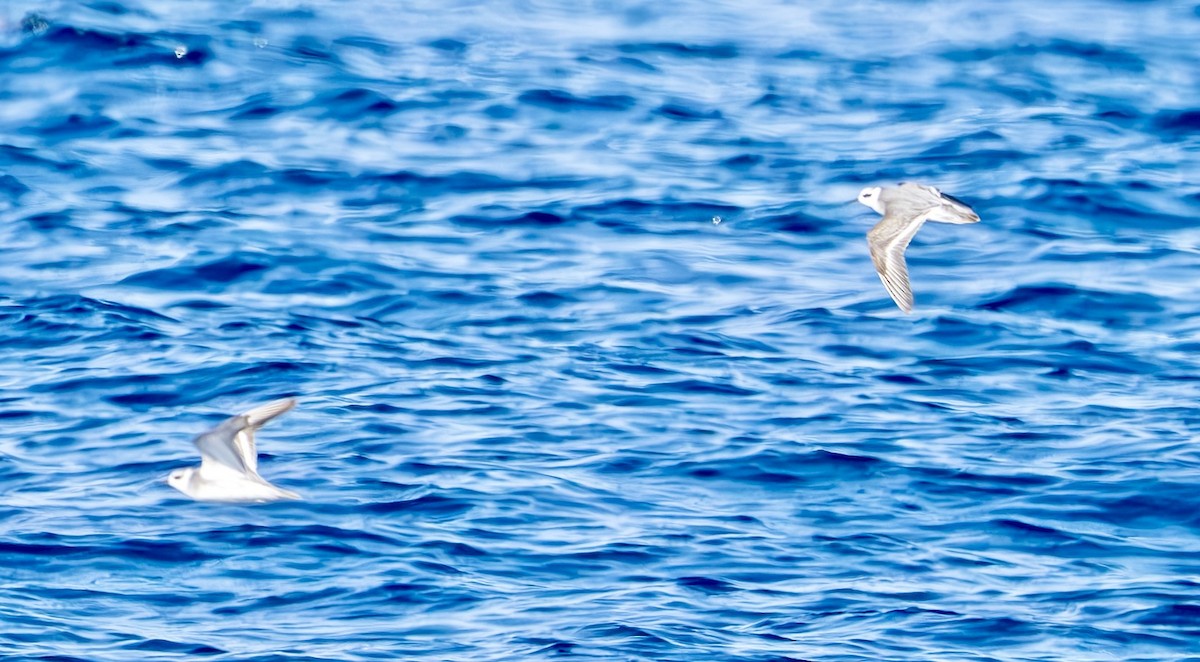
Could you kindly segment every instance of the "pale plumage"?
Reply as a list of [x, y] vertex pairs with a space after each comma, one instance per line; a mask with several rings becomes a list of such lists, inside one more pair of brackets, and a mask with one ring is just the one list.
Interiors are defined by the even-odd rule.
[[868, 233], [868, 243], [872, 259], [883, 284], [894, 301], [906, 313], [911, 313], [913, 306], [913, 298], [904, 255], [907, 247], [925, 221], [962, 224], [979, 222], [980, 218], [969, 206], [931, 186], [925, 186], [913, 183], [903, 183], [893, 188], [871, 187], [862, 189], [857, 200], [884, 216]]
[[194, 441], [202, 456], [201, 465], [173, 471], [168, 478], [168, 484], [196, 500], [234, 502], [259, 502], [302, 498], [297, 494], [273, 485], [257, 474], [257, 455], [254, 433], [264, 424], [293, 408], [297, 402], [293, 399], [284, 399], [271, 402], [228, 419], [216, 427], [197, 436]]

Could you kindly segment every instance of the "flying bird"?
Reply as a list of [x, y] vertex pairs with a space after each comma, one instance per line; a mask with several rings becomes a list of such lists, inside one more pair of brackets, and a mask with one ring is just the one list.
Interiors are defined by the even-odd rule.
[[229, 418], [216, 427], [197, 436], [193, 441], [199, 450], [202, 460], [201, 465], [175, 470], [168, 476], [167, 483], [195, 500], [230, 502], [264, 502], [288, 499], [301, 499], [300, 495], [271, 484], [257, 473], [257, 455], [254, 433], [266, 423], [293, 408], [297, 401], [289, 398], [274, 401]]
[[897, 187], [868, 187], [859, 192], [858, 201], [884, 216], [867, 234], [869, 249], [875, 267], [888, 293], [904, 313], [912, 313], [913, 298], [905, 260], [905, 250], [925, 221], [959, 224], [976, 223], [981, 219], [967, 204], [933, 187], [910, 183], [902, 183]]

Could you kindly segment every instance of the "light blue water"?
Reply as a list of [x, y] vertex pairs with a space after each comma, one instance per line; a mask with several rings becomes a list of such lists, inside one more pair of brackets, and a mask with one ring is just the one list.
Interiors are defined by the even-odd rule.
[[[1133, 660], [1200, 659], [1200, 453], [1197, 449], [1200, 204], [1200, 8], [1192, 2], [623, 3], [15, 2], [0, 7], [0, 658], [16, 660], [218, 659], [223, 660]], [[197, 462], [190, 437], [229, 414], [289, 394], [302, 404], [260, 433], [261, 473], [307, 500], [248, 507], [193, 503], [164, 483], [168, 471]], [[984, 219], [975, 226], [928, 225], [908, 250], [916, 313], [901, 315], [873, 272], [863, 236], [878, 217], [853, 201], [860, 187], [904, 180], [933, 184], [969, 202]]]

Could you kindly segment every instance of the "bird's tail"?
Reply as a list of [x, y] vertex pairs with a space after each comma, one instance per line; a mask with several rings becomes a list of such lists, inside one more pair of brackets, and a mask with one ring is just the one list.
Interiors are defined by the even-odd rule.
[[938, 222], [956, 224], [966, 224], [980, 222], [980, 216], [965, 203], [948, 194], [938, 191], [943, 205], [932, 210], [926, 220]]

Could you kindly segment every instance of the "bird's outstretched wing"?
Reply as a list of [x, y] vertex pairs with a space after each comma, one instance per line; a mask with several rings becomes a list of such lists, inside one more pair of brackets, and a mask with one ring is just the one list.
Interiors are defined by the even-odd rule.
[[296, 400], [291, 398], [274, 401], [242, 413], [236, 418], [242, 420], [244, 424], [233, 438], [234, 447], [242, 458], [244, 464], [253, 472], [257, 472], [257, 457], [255, 433], [258, 429], [274, 418], [292, 409], [296, 404]]
[[194, 441], [202, 456], [200, 473], [208, 479], [223, 473], [232, 473], [245, 477], [257, 477], [257, 454], [254, 433], [263, 424], [293, 408], [296, 403], [294, 399], [284, 399], [271, 402], [228, 419], [216, 427], [196, 437]]
[[906, 313], [911, 313], [914, 302], [905, 260], [905, 252], [912, 239], [925, 221], [928, 214], [927, 210], [913, 213], [911, 208], [903, 207], [900, 214], [889, 208], [883, 219], [868, 233], [868, 242], [872, 260], [881, 280], [892, 299]]

